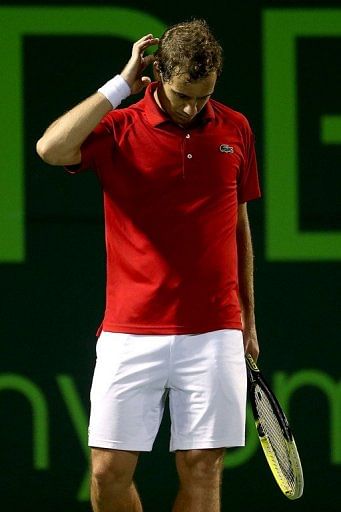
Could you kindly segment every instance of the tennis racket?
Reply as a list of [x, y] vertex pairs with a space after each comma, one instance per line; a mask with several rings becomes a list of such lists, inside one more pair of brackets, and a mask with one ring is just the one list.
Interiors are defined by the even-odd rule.
[[246, 354], [246, 358], [248, 379], [248, 389], [249, 397], [258, 434], [265, 456], [276, 481], [281, 490], [288, 499], [295, 500], [303, 495], [304, 481], [301, 463], [292, 432], [287, 419], [281, 407], [273, 393], [264, 380], [262, 374], [250, 354]]

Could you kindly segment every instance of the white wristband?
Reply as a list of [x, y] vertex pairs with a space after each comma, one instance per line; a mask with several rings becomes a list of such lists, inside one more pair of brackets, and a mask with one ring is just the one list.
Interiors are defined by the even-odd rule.
[[109, 101], [114, 109], [121, 103], [121, 101], [129, 96], [131, 92], [131, 90], [128, 84], [122, 76], [118, 74], [113, 78], [107, 82], [101, 87], [98, 90], [98, 92], [102, 93]]

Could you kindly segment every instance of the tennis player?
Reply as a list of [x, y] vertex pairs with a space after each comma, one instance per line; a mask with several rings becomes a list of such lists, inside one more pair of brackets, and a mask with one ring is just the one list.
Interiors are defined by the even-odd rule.
[[[216, 82], [222, 70], [222, 50], [204, 20], [196, 20], [171, 26], [159, 39], [148, 33], [133, 45], [131, 57], [124, 69], [91, 96], [55, 121], [37, 143], [37, 150], [42, 159], [52, 165], [63, 165], [74, 174], [92, 168], [103, 187], [107, 254], [106, 308], [97, 343], [97, 361], [92, 385], [89, 442], [92, 453], [91, 499], [94, 512], [143, 511], [133, 479], [140, 451], [151, 451], [161, 420], [167, 395], [169, 399], [171, 422], [170, 450], [174, 451], [180, 486], [172, 512], [216, 512], [220, 510], [220, 488], [225, 448], [244, 445], [246, 390], [245, 350], [257, 360], [258, 350], [254, 311], [252, 246], [247, 211], [247, 201], [260, 197], [253, 135], [247, 120], [243, 115], [212, 99]], [[126, 97], [140, 92], [145, 88], [144, 98], [126, 108], [116, 109]], [[152, 83], [142, 72], [152, 63], [156, 80]], [[155, 55], [145, 55], [145, 51], [152, 45], [159, 45]]]

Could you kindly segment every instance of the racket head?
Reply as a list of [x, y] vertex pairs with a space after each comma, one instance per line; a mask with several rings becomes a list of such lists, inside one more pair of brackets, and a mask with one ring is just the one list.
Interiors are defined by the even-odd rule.
[[304, 487], [304, 481], [302, 468], [300, 459], [291, 428], [287, 419], [280, 405], [251, 356], [248, 353], [246, 357], [248, 377], [248, 391], [257, 430], [261, 445], [270, 468], [277, 483], [284, 495], [291, 500], [295, 500], [302, 496]]

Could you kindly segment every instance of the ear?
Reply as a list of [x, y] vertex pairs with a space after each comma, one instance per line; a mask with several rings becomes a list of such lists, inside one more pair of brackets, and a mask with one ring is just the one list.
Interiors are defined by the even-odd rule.
[[158, 61], [157, 60], [153, 62], [153, 71], [154, 77], [156, 81], [161, 82], [161, 73], [159, 67]]

